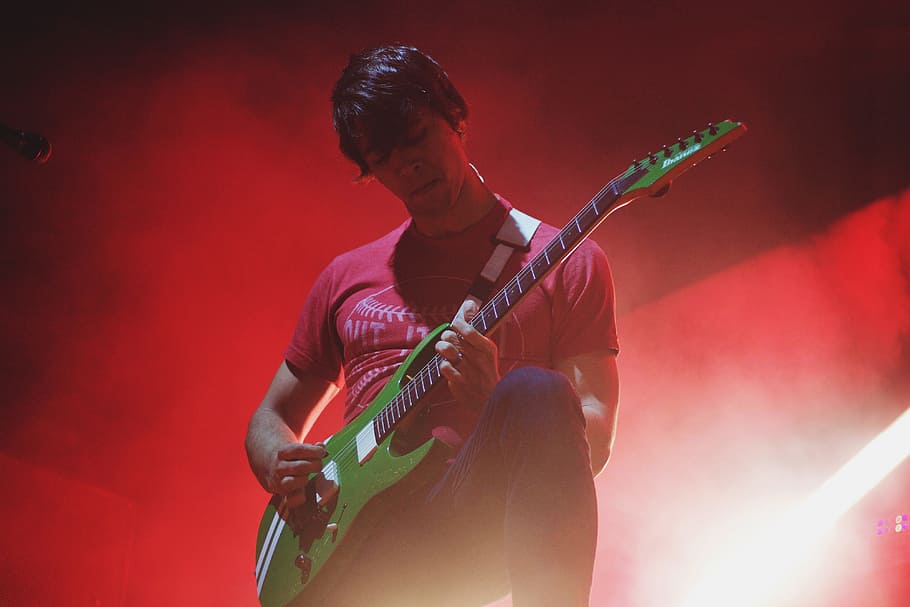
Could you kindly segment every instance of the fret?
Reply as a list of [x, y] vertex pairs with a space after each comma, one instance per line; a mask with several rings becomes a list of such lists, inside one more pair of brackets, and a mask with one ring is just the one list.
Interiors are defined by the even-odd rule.
[[501, 316], [498, 310], [497, 309], [497, 304], [499, 301], [499, 297], [497, 294], [490, 302], [494, 315], [497, 319]]
[[[558, 239], [550, 243], [545, 249], [547, 255], [547, 259], [550, 265], [555, 265], [560, 260], [562, 255], [565, 251], [565, 248], [560, 239]], [[556, 258], [551, 260], [551, 255]], [[563, 250], [557, 250], [561, 246]]]
[[375, 417], [375, 426], [377, 437], [377, 442], [382, 439], [385, 433], [385, 408]]
[[521, 286], [522, 294], [534, 286], [535, 278], [532, 269], [531, 270], [530, 266], [522, 269], [517, 276], [517, 280]]
[[589, 204], [584, 207], [582, 213], [590, 216], [589, 222], [592, 224], [600, 217], [601, 213], [597, 206], [597, 203], [599, 199], [595, 198]]
[[441, 372], [439, 366], [440, 358], [437, 354], [431, 361], [431, 365], [430, 369], [433, 375], [431, 375], [432, 383], [439, 379], [441, 376]]
[[599, 215], [596, 209], [593, 204], [590, 204], [585, 206], [579, 215], [580, 218], [582, 218], [585, 224], [585, 229], [590, 228]]
[[412, 382], [408, 382], [405, 386], [403, 390], [398, 394], [401, 405], [404, 410], [407, 411], [414, 405], [414, 400], [411, 395]]

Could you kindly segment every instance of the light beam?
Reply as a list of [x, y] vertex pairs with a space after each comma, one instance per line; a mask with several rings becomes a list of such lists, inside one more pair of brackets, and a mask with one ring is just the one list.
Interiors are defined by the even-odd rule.
[[720, 555], [679, 607], [726, 607], [733, 604], [742, 607], [768, 604], [797, 566], [805, 560], [839, 518], [910, 455], [910, 407], [818, 488], [801, 506], [754, 535], [751, 540], [740, 542], [740, 547], [731, 554]]

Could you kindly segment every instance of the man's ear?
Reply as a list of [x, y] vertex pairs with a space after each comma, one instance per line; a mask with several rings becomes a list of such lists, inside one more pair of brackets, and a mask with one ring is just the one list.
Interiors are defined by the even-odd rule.
[[460, 137], [464, 137], [466, 132], [467, 125], [465, 119], [459, 119], [456, 126], [455, 131]]

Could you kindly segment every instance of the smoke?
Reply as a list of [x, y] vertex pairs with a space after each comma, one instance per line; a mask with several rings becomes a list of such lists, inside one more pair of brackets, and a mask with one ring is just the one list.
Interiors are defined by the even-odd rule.
[[[630, 594], [644, 604], [665, 604], [685, 588], [686, 577], [695, 575], [700, 561], [773, 515], [795, 504], [827, 478], [910, 403], [910, 272], [910, 193], [872, 203], [801, 244], [780, 247], [685, 288], [621, 319], [623, 383], [620, 426], [615, 458], [599, 483], [602, 506], [601, 552], [611, 567], [617, 547], [611, 530], [621, 525], [629, 571], [638, 581]], [[832, 554], [863, 556], [869, 548], [855, 535], [840, 539]], [[656, 575], [666, 581], [657, 590], [651, 582]]]

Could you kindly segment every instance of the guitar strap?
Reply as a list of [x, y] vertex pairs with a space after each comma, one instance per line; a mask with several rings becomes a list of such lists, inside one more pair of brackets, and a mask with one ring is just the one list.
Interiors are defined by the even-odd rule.
[[474, 299], [479, 307], [489, 298], [493, 291], [494, 285], [500, 276], [508, 261], [516, 250], [528, 251], [530, 242], [541, 221], [513, 208], [512, 208], [493, 240], [497, 243], [489, 259], [469, 289], [467, 299]]

